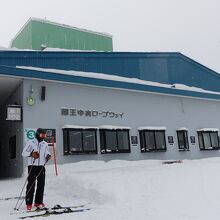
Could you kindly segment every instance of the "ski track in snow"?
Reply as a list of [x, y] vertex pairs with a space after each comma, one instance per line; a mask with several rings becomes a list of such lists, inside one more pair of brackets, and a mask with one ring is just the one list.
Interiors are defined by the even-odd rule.
[[[219, 189], [220, 181], [219, 173], [220, 167], [220, 158], [208, 158], [210, 159], [192, 160], [184, 160], [183, 163], [177, 164], [162, 165], [162, 161], [153, 160], [139, 161], [122, 161], [118, 160], [106, 162], [98, 161], [88, 161], [58, 166], [59, 172], [58, 178], [55, 176], [54, 167], [49, 164], [46, 169], [46, 184], [44, 202], [51, 207], [57, 204], [65, 206], [85, 204], [86, 208], [92, 209], [84, 212], [65, 214], [57, 216], [53, 215], [48, 217], [50, 219], [57, 219], [70, 220], [74, 219], [81, 220], [133, 220], [137, 219], [142, 220], [146, 219], [153, 220], [215, 220], [219, 218], [220, 212], [220, 193]], [[0, 180], [0, 198], [5, 198], [18, 196], [26, 178], [26, 171], [22, 178]], [[17, 200], [0, 200], [1, 219], [16, 219], [27, 214], [10, 215], [15, 205]], [[25, 210], [25, 203], [22, 204], [21, 210]], [[45, 217], [34, 218], [37, 219], [45, 219]]]

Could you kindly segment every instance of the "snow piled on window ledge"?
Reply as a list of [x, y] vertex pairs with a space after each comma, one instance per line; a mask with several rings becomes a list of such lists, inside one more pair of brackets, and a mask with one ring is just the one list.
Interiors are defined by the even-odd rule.
[[139, 127], [138, 130], [166, 130], [166, 127], [157, 127], [150, 126], [146, 127]]
[[202, 128], [196, 131], [205, 131], [218, 132], [219, 130], [219, 128]]

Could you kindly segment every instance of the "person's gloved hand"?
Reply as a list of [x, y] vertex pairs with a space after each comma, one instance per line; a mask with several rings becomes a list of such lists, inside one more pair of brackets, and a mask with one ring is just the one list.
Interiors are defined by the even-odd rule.
[[48, 154], [46, 157], [46, 159], [48, 162], [51, 158], [51, 155]]
[[35, 151], [34, 150], [31, 154], [31, 158], [32, 157], [35, 159], [39, 158], [39, 152]]

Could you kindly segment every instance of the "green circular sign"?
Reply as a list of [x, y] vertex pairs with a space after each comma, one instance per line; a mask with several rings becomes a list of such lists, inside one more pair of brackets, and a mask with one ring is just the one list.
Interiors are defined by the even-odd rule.
[[35, 133], [37, 133], [33, 130], [29, 130], [27, 133], [27, 138], [31, 140], [33, 140], [35, 136]]
[[29, 96], [27, 99], [27, 104], [31, 106], [35, 104], [35, 98], [33, 96]]

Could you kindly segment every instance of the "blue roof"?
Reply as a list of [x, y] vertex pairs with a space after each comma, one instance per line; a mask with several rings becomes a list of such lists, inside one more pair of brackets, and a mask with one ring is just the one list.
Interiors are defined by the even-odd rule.
[[220, 75], [214, 71], [185, 56], [180, 53], [156, 53], [134, 52], [50, 52], [28, 51], [0, 51], [0, 74], [11, 75], [33, 78], [39, 78], [58, 81], [85, 84], [115, 88], [129, 89], [133, 90], [155, 92], [160, 93], [215, 99], [219, 99], [219, 94], [212, 94], [167, 88], [129, 83], [107, 80], [82, 77], [70, 76], [59, 74], [30, 70], [24, 70], [13, 68], [17, 66], [28, 66], [53, 69], [70, 70], [89, 72], [101, 73], [139, 79], [167, 84], [184, 84], [188, 86], [192, 86], [208, 90], [220, 92]]

